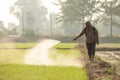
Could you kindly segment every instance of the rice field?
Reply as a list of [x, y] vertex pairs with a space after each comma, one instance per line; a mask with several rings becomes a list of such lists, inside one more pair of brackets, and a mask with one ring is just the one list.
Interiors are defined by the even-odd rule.
[[[37, 65], [29, 65], [23, 64], [24, 53], [25, 54], [31, 49], [27, 49], [30, 48], [34, 47], [38, 44], [36, 43], [0, 43], [1, 46], [0, 47], [1, 48], [0, 51], [0, 80], [88, 80], [88, 76], [87, 75], [84, 67], [67, 66], [53, 66]], [[58, 53], [59, 54], [64, 55], [68, 54], [69, 55], [75, 55], [77, 57], [78, 54], [80, 54], [79, 51], [73, 50], [64, 50], [64, 48], [72, 48], [77, 44], [75, 43], [61, 43], [52, 48], [54, 49], [58, 48], [56, 47], [63, 48], [63, 50], [56, 50], [54, 51]], [[25, 49], [12, 49], [14, 48], [27, 48]], [[8, 48], [13, 48], [11, 49]]]

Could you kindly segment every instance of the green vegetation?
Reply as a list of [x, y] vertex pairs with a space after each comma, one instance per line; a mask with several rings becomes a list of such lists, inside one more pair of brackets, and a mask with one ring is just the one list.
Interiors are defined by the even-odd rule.
[[61, 43], [57, 45], [56, 44], [55, 48], [73, 48], [79, 43]]
[[0, 48], [31, 48], [37, 45], [37, 43], [0, 43]]
[[[26, 53], [30, 50], [26, 48], [31, 48], [35, 46], [36, 45], [38, 44], [36, 43], [0, 43], [1, 47], [0, 45], [0, 64], [13, 63], [19, 63], [19, 64], [23, 63], [25, 53]], [[14, 49], [16, 48], [22, 48], [20, 49]], [[27, 49], [24, 49], [25, 48]]]
[[62, 55], [66, 57], [67, 58], [68, 57], [72, 57], [70, 58], [76, 59], [80, 57], [80, 51], [79, 50], [75, 50], [74, 47], [78, 44], [76, 43], [61, 43], [55, 46], [54, 47], [54, 52], [58, 54], [56, 55], [51, 56], [54, 58], [56, 58], [58, 56]]
[[[85, 70], [84, 67], [74, 67], [54, 66], [47, 66], [37, 65], [35, 66], [31, 65], [27, 65], [23, 64], [24, 56], [29, 50], [29, 49], [0, 49], [0, 80], [88, 80], [88, 78]], [[79, 57], [77, 56], [80, 55], [80, 52], [76, 50], [72, 49], [79, 43], [61, 43], [52, 48], [58, 55], [65, 55], [65, 57], [71, 56], [75, 57]], [[0, 43], [0, 48], [12, 48], [14, 47], [15, 48], [31, 48], [38, 44], [36, 43]], [[110, 43], [108, 44], [101, 44], [97, 47], [119, 47], [120, 45], [120, 44], [116, 44]], [[110, 67], [107, 71], [108, 74], [112, 74], [113, 73], [113, 69], [111, 68]], [[14, 45], [13, 46], [12, 46], [10, 45]]]
[[[60, 66], [62, 67], [58, 66], [46, 66], [38, 65], [34, 66], [32, 65], [28, 65], [22, 64], [23, 62], [24, 57], [25, 53], [26, 53], [30, 50], [28, 49], [0, 49], [0, 80], [88, 80], [88, 77], [87, 77], [85, 69], [82, 67], [70, 67], [66, 66], [68, 67]], [[77, 51], [73, 49], [64, 50], [65, 47], [66, 48], [72, 48], [77, 44], [75, 43], [61, 43], [57, 45], [54, 48], [57, 53], [63, 55], [69, 54], [70, 55], [74, 55], [79, 54], [79, 51]], [[36, 43], [1, 43], [2, 47], [1, 45], [0, 48], [13, 48], [13, 47], [14, 46], [14, 48], [25, 48], [33, 47], [38, 44]], [[63, 50], [56, 50], [55, 48], [59, 48], [57, 47], [62, 48], [63, 48]], [[10, 46], [7, 45], [9, 44]], [[10, 45], [14, 45], [12, 46]]]
[[81, 53], [77, 50], [73, 49], [63, 50], [58, 50], [60, 49], [56, 50], [55, 50], [57, 54], [66, 54], [66, 55], [68, 54], [73, 55]]
[[106, 72], [110, 75], [113, 75], [114, 71], [114, 67], [109, 67], [111, 68], [108, 68]]
[[19, 64], [23, 63], [25, 53], [29, 52], [27, 51], [29, 50], [25, 50], [21, 49], [23, 50], [17, 49], [19, 50], [15, 49], [8, 49], [4, 50], [6, 49], [1, 49], [0, 52], [0, 64], [13, 63], [19, 63]]
[[85, 69], [84, 68], [74, 67], [66, 67], [50, 66], [39, 66], [23, 65], [18, 65], [9, 64], [5, 65], [0, 65], [0, 80], [88, 80], [87, 76], [86, 75]]

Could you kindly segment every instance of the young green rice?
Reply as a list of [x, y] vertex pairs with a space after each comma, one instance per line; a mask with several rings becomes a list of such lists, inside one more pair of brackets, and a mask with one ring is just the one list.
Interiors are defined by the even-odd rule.
[[[29, 50], [29, 49], [0, 49], [0, 80], [88, 80], [88, 76], [87, 75], [84, 67], [75, 67], [65, 66], [67, 67], [63, 66], [51, 66], [35, 65], [28, 65], [22, 64], [23, 60], [24, 53], [25, 55]], [[77, 57], [78, 54], [80, 54], [79, 51], [73, 50], [74, 49], [70, 50], [58, 50], [54, 51], [57, 52], [59, 54], [64, 55], [68, 54], [69, 55], [73, 55]], [[18, 48], [26, 48], [33, 47], [37, 44], [35, 43], [31, 43], [33, 44], [29, 43], [25, 44], [25, 43], [20, 44], [16, 43], [12, 43], [12, 45], [15, 45], [15, 48], [17, 47]], [[71, 43], [62, 43], [60, 44], [55, 46], [54, 49], [56, 49], [56, 47], [63, 48], [72, 48], [77, 44]], [[5, 46], [1, 46], [1, 48], [5, 48]], [[6, 45], [4, 44], [3, 44], [1, 45]], [[9, 48], [8, 45], [7, 47]]]
[[86, 74], [86, 72], [84, 68], [74, 67], [65, 67], [61, 66], [63, 67], [53, 66], [40, 66], [24, 65], [19, 65], [11, 64], [7, 64], [5, 65], [0, 65], [0, 80], [88, 80], [88, 78]]

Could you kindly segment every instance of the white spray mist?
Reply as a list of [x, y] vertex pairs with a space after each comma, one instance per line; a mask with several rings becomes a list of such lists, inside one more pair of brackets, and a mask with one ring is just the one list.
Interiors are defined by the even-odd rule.
[[[52, 51], [51, 52], [51, 47], [52, 47], [60, 43], [61, 42], [57, 40], [45, 39], [41, 41], [40, 42], [40, 43], [35, 47], [28, 52], [25, 56], [25, 64], [36, 65], [43, 65], [58, 66], [82, 66], [79, 60], [75, 60], [75, 59], [71, 57], [58, 54], [56, 52]], [[49, 57], [52, 55], [58, 56], [55, 58]]]

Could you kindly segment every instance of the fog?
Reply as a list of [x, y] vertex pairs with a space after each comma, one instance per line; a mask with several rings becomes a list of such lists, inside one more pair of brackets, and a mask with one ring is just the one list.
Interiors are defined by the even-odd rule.
[[[10, 0], [3, 0], [5, 1], [0, 1], [2, 5], [1, 6], [0, 10], [4, 9], [3, 13], [0, 13], [0, 25], [1, 35], [5, 35], [3, 34], [6, 33], [9, 35], [31, 36], [60, 36], [58, 37], [65, 36], [63, 37], [70, 36], [75, 36], [79, 34], [84, 27], [85, 26], [84, 23], [86, 21], [91, 21], [92, 24], [97, 28], [100, 35], [101, 36], [111, 36], [111, 32], [113, 36], [120, 36], [120, 26], [119, 19], [120, 21], [119, 10], [119, 4], [120, 6], [119, 0], [118, 1], [114, 1], [114, 0], [112, 2], [108, 1], [105, 4], [104, 2], [106, 1], [96, 0], [96, 3], [92, 3], [87, 2], [85, 6], [79, 6], [79, 4], [77, 4], [77, 0], [69, 2], [69, 0], [26, 0], [15, 0], [11, 2]], [[79, 3], [81, 4], [85, 4], [86, 0], [82, 2]], [[68, 3], [75, 5], [71, 8], [71, 7]], [[106, 4], [107, 6], [103, 5]], [[85, 7], [87, 8], [85, 9], [84, 7]], [[93, 8], [94, 10], [91, 9]]]

